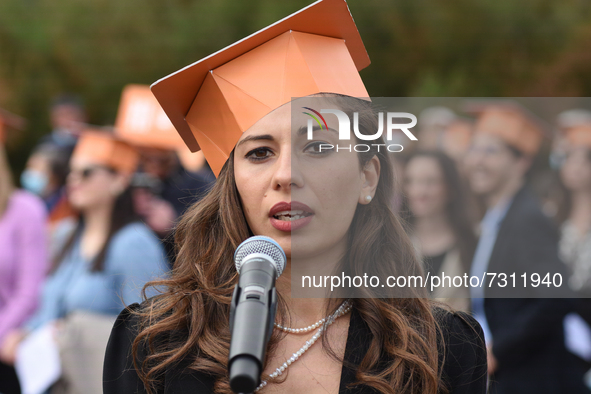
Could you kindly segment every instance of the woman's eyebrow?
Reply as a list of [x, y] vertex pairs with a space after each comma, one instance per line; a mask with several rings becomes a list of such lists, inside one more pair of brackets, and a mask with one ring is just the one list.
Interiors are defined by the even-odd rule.
[[268, 134], [263, 134], [265, 135], [253, 135], [249, 136], [238, 142], [236, 146], [236, 148], [245, 143], [251, 141], [255, 141], [264, 140], [271, 141], [275, 141], [274, 137], [273, 136]]
[[[299, 136], [304, 135], [307, 133], [308, 129], [307, 127], [303, 126], [298, 129], [297, 134]], [[327, 129], [325, 127], [321, 128], [320, 126], [316, 125], [315, 124], [312, 128], [312, 129], [313, 132], [323, 130]], [[334, 129], [329, 127], [328, 130], [338, 134], [338, 131]]]

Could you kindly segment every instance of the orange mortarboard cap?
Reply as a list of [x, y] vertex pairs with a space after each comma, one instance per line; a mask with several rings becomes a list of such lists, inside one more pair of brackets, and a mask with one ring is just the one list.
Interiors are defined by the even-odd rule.
[[191, 151], [202, 150], [213, 171], [217, 175], [226, 161], [242, 133], [271, 111], [290, 101], [294, 97], [302, 97], [319, 93], [333, 93], [356, 97], [369, 97], [358, 72], [369, 65], [370, 61], [345, 0], [321, 0], [225, 48], [154, 83], [150, 88], [177, 130]]
[[170, 150], [176, 150], [180, 148], [187, 149], [183, 141], [150, 90], [149, 85], [138, 85], [132, 84], [125, 87], [122, 94], [115, 124], [115, 134], [120, 138], [128, 142], [133, 145]]
[[487, 133], [495, 135], [501, 138], [504, 142], [525, 154], [529, 156], [535, 155], [538, 151], [542, 143], [545, 134], [539, 122], [526, 110], [516, 103], [510, 102], [499, 102], [501, 103], [476, 106], [469, 112], [474, 112], [479, 114], [474, 129], [475, 133]]
[[591, 123], [587, 123], [589, 124], [584, 124], [573, 127], [565, 131], [566, 136], [566, 140], [571, 144], [575, 146], [583, 146], [591, 149]]
[[131, 174], [136, 170], [139, 160], [139, 152], [126, 142], [119, 139], [109, 132], [101, 131], [94, 129], [86, 129], [80, 136], [73, 153], [72, 158], [80, 157], [112, 168], [119, 172], [126, 174]]

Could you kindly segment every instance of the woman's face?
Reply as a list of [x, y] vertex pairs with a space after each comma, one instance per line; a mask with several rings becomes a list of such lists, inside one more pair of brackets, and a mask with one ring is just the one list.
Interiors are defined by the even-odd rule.
[[406, 167], [405, 174], [405, 190], [409, 203], [409, 207], [413, 215], [420, 218], [429, 216], [438, 215], [444, 212], [447, 201], [447, 193], [443, 173], [435, 158], [424, 156], [417, 156], [409, 161]]
[[127, 177], [117, 173], [102, 165], [87, 159], [73, 157], [70, 164], [71, 170], [68, 176], [67, 181], [68, 198], [73, 207], [78, 210], [84, 211], [113, 204], [118, 195], [122, 193], [127, 185]]
[[156, 148], [149, 148], [145, 147], [140, 149], [140, 163], [144, 172], [158, 178], [163, 180], [171, 176], [178, 165], [177, 157], [175, 152], [171, 150], [160, 149]]
[[338, 146], [337, 121], [336, 116], [325, 116], [329, 130], [315, 129], [313, 139], [308, 141], [306, 131], [308, 116], [294, 108], [294, 123], [292, 128], [291, 113], [292, 104], [299, 107], [297, 100], [275, 110], [260, 120], [244, 133], [236, 146], [234, 155], [234, 171], [237, 188], [241, 198], [247, 222], [254, 234], [269, 236], [279, 243], [289, 258], [306, 258], [323, 255], [336, 250], [344, 252], [347, 233], [358, 204], [367, 204], [366, 195], [373, 197], [379, 176], [379, 161], [374, 157], [365, 169], [360, 168], [359, 159], [355, 152], [319, 149], [320, 142]]
[[589, 149], [580, 147], [578, 148], [569, 148], [566, 152], [566, 157], [560, 169], [560, 173], [561, 179], [566, 188], [571, 191], [587, 191], [591, 190], [591, 162]]
[[487, 133], [476, 133], [473, 138], [471, 146], [465, 158], [465, 166], [469, 183], [472, 190], [476, 195], [485, 196], [498, 193], [511, 178], [524, 175], [528, 167], [527, 160], [515, 156], [500, 137]]

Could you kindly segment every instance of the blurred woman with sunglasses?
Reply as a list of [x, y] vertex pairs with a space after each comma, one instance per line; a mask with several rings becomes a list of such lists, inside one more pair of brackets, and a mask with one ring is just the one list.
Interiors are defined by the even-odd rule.
[[[105, 133], [85, 133], [77, 144], [70, 163], [71, 171], [67, 179], [67, 188], [70, 204], [81, 214], [74, 232], [62, 235], [62, 245], [54, 260], [49, 277], [44, 285], [40, 309], [27, 324], [29, 331], [57, 321], [65, 322], [56, 326], [61, 335], [57, 335], [60, 347], [75, 350], [70, 354], [61, 352], [64, 374], [74, 370], [66, 377], [72, 392], [101, 392], [101, 365], [110, 327], [116, 315], [124, 305], [140, 300], [140, 290], [147, 281], [162, 276], [165, 265], [163, 251], [157, 239], [145, 225], [139, 222], [133, 210], [129, 182], [138, 162], [138, 154], [131, 146]], [[91, 349], [72, 346], [71, 338], [88, 338], [87, 344], [93, 345]], [[73, 327], [83, 327], [80, 335], [71, 335]], [[63, 347], [58, 338], [66, 338], [67, 344]]]
[[[0, 392], [6, 394], [20, 393], [20, 387], [13, 367], [14, 359], [13, 355], [16, 343], [10, 333], [18, 328], [31, 316], [37, 305], [38, 295], [47, 267], [47, 258], [45, 225], [46, 215], [42, 200], [24, 190], [16, 190], [12, 182], [11, 172], [5, 156], [2, 135], [0, 135]], [[2, 134], [2, 121], [0, 117], [0, 134]]]

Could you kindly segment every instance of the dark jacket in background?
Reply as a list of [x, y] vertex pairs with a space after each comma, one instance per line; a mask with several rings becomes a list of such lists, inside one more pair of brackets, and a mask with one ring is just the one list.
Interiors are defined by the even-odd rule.
[[[178, 170], [161, 182], [161, 191], [159, 197], [171, 204], [175, 210], [177, 215], [177, 219], [193, 204], [201, 199], [213, 185], [215, 181], [215, 177], [211, 171], [189, 172], [180, 165]], [[170, 267], [172, 268], [176, 259], [174, 244], [174, 231], [172, 231], [162, 240]]]
[[162, 181], [161, 187], [162, 189], [160, 196], [163, 200], [167, 201], [172, 204], [178, 216], [181, 216], [187, 208], [197, 201], [208, 191], [215, 181], [213, 174], [198, 172], [189, 172], [180, 165], [179, 168], [169, 177]]
[[[548, 297], [569, 297], [566, 268], [559, 258], [557, 248], [559, 236], [557, 228], [542, 212], [536, 199], [527, 188], [522, 188], [515, 196], [500, 226], [499, 231], [488, 265], [487, 272], [516, 274], [517, 289], [512, 287], [512, 282], [506, 287], [495, 286], [485, 289], [484, 309], [492, 337], [493, 353], [498, 362], [498, 369], [492, 378], [491, 394], [524, 394], [589, 393], [582, 380], [585, 371], [581, 362], [564, 347], [563, 317], [573, 309], [573, 301], [566, 298], [549, 298]], [[563, 275], [562, 289], [548, 289], [546, 285], [535, 288], [530, 285], [523, 289], [523, 272], [530, 278], [532, 273], [538, 273], [542, 279], [546, 273]], [[530, 297], [528, 298], [496, 298], [494, 297], [513, 297]]]

